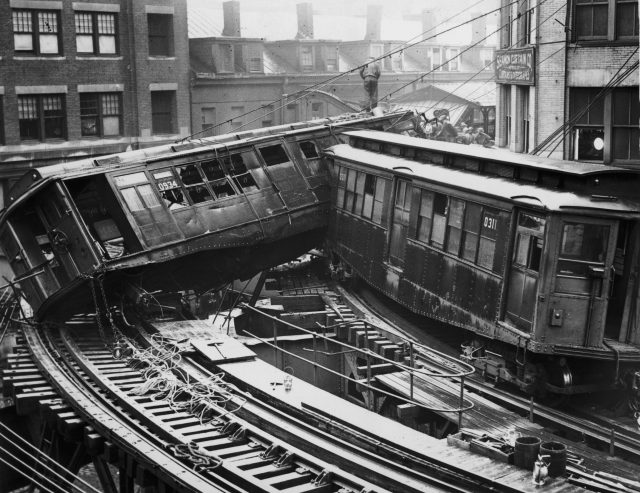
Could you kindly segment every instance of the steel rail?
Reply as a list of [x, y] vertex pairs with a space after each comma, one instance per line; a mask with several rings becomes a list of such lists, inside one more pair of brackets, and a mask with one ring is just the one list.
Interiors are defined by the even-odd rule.
[[117, 409], [91, 385], [87, 385], [70, 366], [67, 366], [62, 355], [55, 356], [51, 354], [52, 341], [44, 338], [44, 334], [28, 324], [22, 329], [38, 367], [52, 385], [78, 414], [103, 436], [108, 437], [121, 448], [156, 472], [163, 480], [186, 492], [195, 490], [206, 491], [213, 493], [225, 493], [242, 491], [238, 489], [222, 488], [186, 467], [180, 461], [163, 449], [158, 442], [152, 440], [142, 432], [142, 426], [132, 426], [132, 420], [125, 421], [125, 414]]
[[[362, 462], [366, 460], [379, 463], [379, 469], [369, 471], [370, 478], [380, 473], [380, 469], [385, 468], [424, 482], [424, 486], [440, 487], [452, 491], [513, 491], [495, 484], [481, 484], [476, 482], [477, 478], [471, 482], [464, 467], [458, 467], [430, 462], [397, 443], [391, 444], [380, 441], [379, 437], [369, 436], [355, 426], [348, 423], [339, 422], [302, 405], [303, 411], [288, 407], [277, 407], [254, 395], [256, 389], [250, 389], [239, 393], [247, 402], [235, 413], [244, 419], [253, 420], [258, 424], [288, 442], [298, 441], [299, 448], [305, 434], [315, 435], [322, 440], [338, 446], [344, 450], [342, 457], [350, 453], [362, 457], [361, 463], [352, 463], [354, 470], [362, 471]], [[181, 362], [190, 378], [206, 381], [214, 373], [190, 356], [185, 356]], [[393, 491], [408, 491], [408, 485], [399, 484], [393, 487]], [[146, 344], [154, 344], [150, 337], [146, 337]], [[287, 423], [279, 428], [278, 423]], [[146, 331], [142, 330], [140, 334], [144, 335]]]
[[[640, 458], [640, 433], [635, 433], [620, 426], [613, 425], [609, 427], [598, 424], [593, 421], [581, 418], [532, 401], [507, 391], [496, 388], [482, 381], [477, 376], [465, 379], [465, 387], [476, 392], [498, 404], [506, 405], [521, 412], [525, 415], [533, 415], [565, 430], [581, 434], [609, 447], [617, 450], [621, 450], [634, 457]], [[400, 327], [369, 302], [357, 293], [350, 291], [349, 295], [354, 297], [379, 318], [409, 339], [415, 338]]]

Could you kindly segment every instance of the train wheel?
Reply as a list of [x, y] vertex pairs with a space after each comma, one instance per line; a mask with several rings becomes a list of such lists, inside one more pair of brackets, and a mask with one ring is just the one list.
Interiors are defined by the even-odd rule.
[[570, 368], [564, 359], [550, 361], [544, 365], [538, 365], [538, 373], [540, 376], [540, 384], [538, 387], [538, 396], [544, 404], [553, 407], [559, 407], [568, 404], [571, 395], [550, 392], [544, 384], [548, 382], [550, 384], [563, 389], [568, 389], [573, 386], [574, 380], [573, 375]]

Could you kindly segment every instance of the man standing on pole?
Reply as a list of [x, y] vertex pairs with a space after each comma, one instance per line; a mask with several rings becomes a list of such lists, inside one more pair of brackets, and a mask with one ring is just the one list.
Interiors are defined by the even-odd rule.
[[369, 57], [367, 64], [360, 69], [360, 75], [364, 82], [364, 88], [369, 100], [368, 110], [371, 111], [377, 106], [378, 98], [378, 79], [380, 76], [380, 67], [373, 57]]

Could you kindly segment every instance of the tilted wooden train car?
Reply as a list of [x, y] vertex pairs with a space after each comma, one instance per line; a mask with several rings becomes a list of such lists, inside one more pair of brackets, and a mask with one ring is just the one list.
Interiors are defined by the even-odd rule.
[[101, 300], [103, 288], [112, 293], [121, 285], [135, 286], [141, 290], [194, 290], [213, 289], [233, 279], [245, 277], [304, 253], [321, 241], [328, 221], [329, 186], [326, 171], [319, 164], [319, 148], [337, 143], [336, 135], [346, 128], [384, 128], [405, 115], [390, 114], [385, 116], [313, 122], [240, 133], [221, 137], [35, 169], [24, 176], [11, 191], [10, 204], [0, 218], [0, 242], [22, 290], [38, 319], [61, 317]]
[[640, 314], [638, 280], [640, 240], [640, 174], [636, 171], [594, 164], [550, 160], [473, 146], [464, 146], [372, 131], [345, 132], [351, 143], [334, 146], [325, 152], [333, 162], [333, 207], [329, 238], [333, 250], [360, 278], [415, 312], [470, 330], [473, 339], [464, 349], [464, 355], [489, 376], [518, 384], [523, 390], [572, 394], [613, 387], [626, 373], [640, 368]]

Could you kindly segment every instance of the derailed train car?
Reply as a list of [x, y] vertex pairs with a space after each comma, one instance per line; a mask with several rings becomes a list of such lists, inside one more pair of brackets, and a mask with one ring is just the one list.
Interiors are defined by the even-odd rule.
[[38, 319], [60, 318], [95, 303], [105, 303], [103, 293], [121, 293], [132, 285], [141, 293], [156, 290], [194, 290], [213, 289], [235, 278], [247, 277], [303, 253], [321, 241], [328, 221], [328, 177], [320, 162], [319, 149], [338, 143], [336, 135], [346, 128], [384, 128], [404, 116], [396, 115], [315, 122], [260, 130], [35, 169], [26, 174], [11, 191], [10, 204], [0, 218], [0, 244], [16, 276], [16, 280]]
[[470, 330], [471, 336], [462, 353], [489, 377], [514, 383], [529, 392], [580, 393], [615, 387], [623, 379], [637, 379], [640, 362], [640, 308], [638, 304], [638, 268], [640, 244], [640, 172], [601, 165], [535, 158], [492, 149], [474, 148], [375, 132], [345, 132], [351, 143], [332, 147], [325, 152], [331, 159], [334, 176], [333, 207], [329, 238], [333, 251], [367, 283], [417, 313]]

